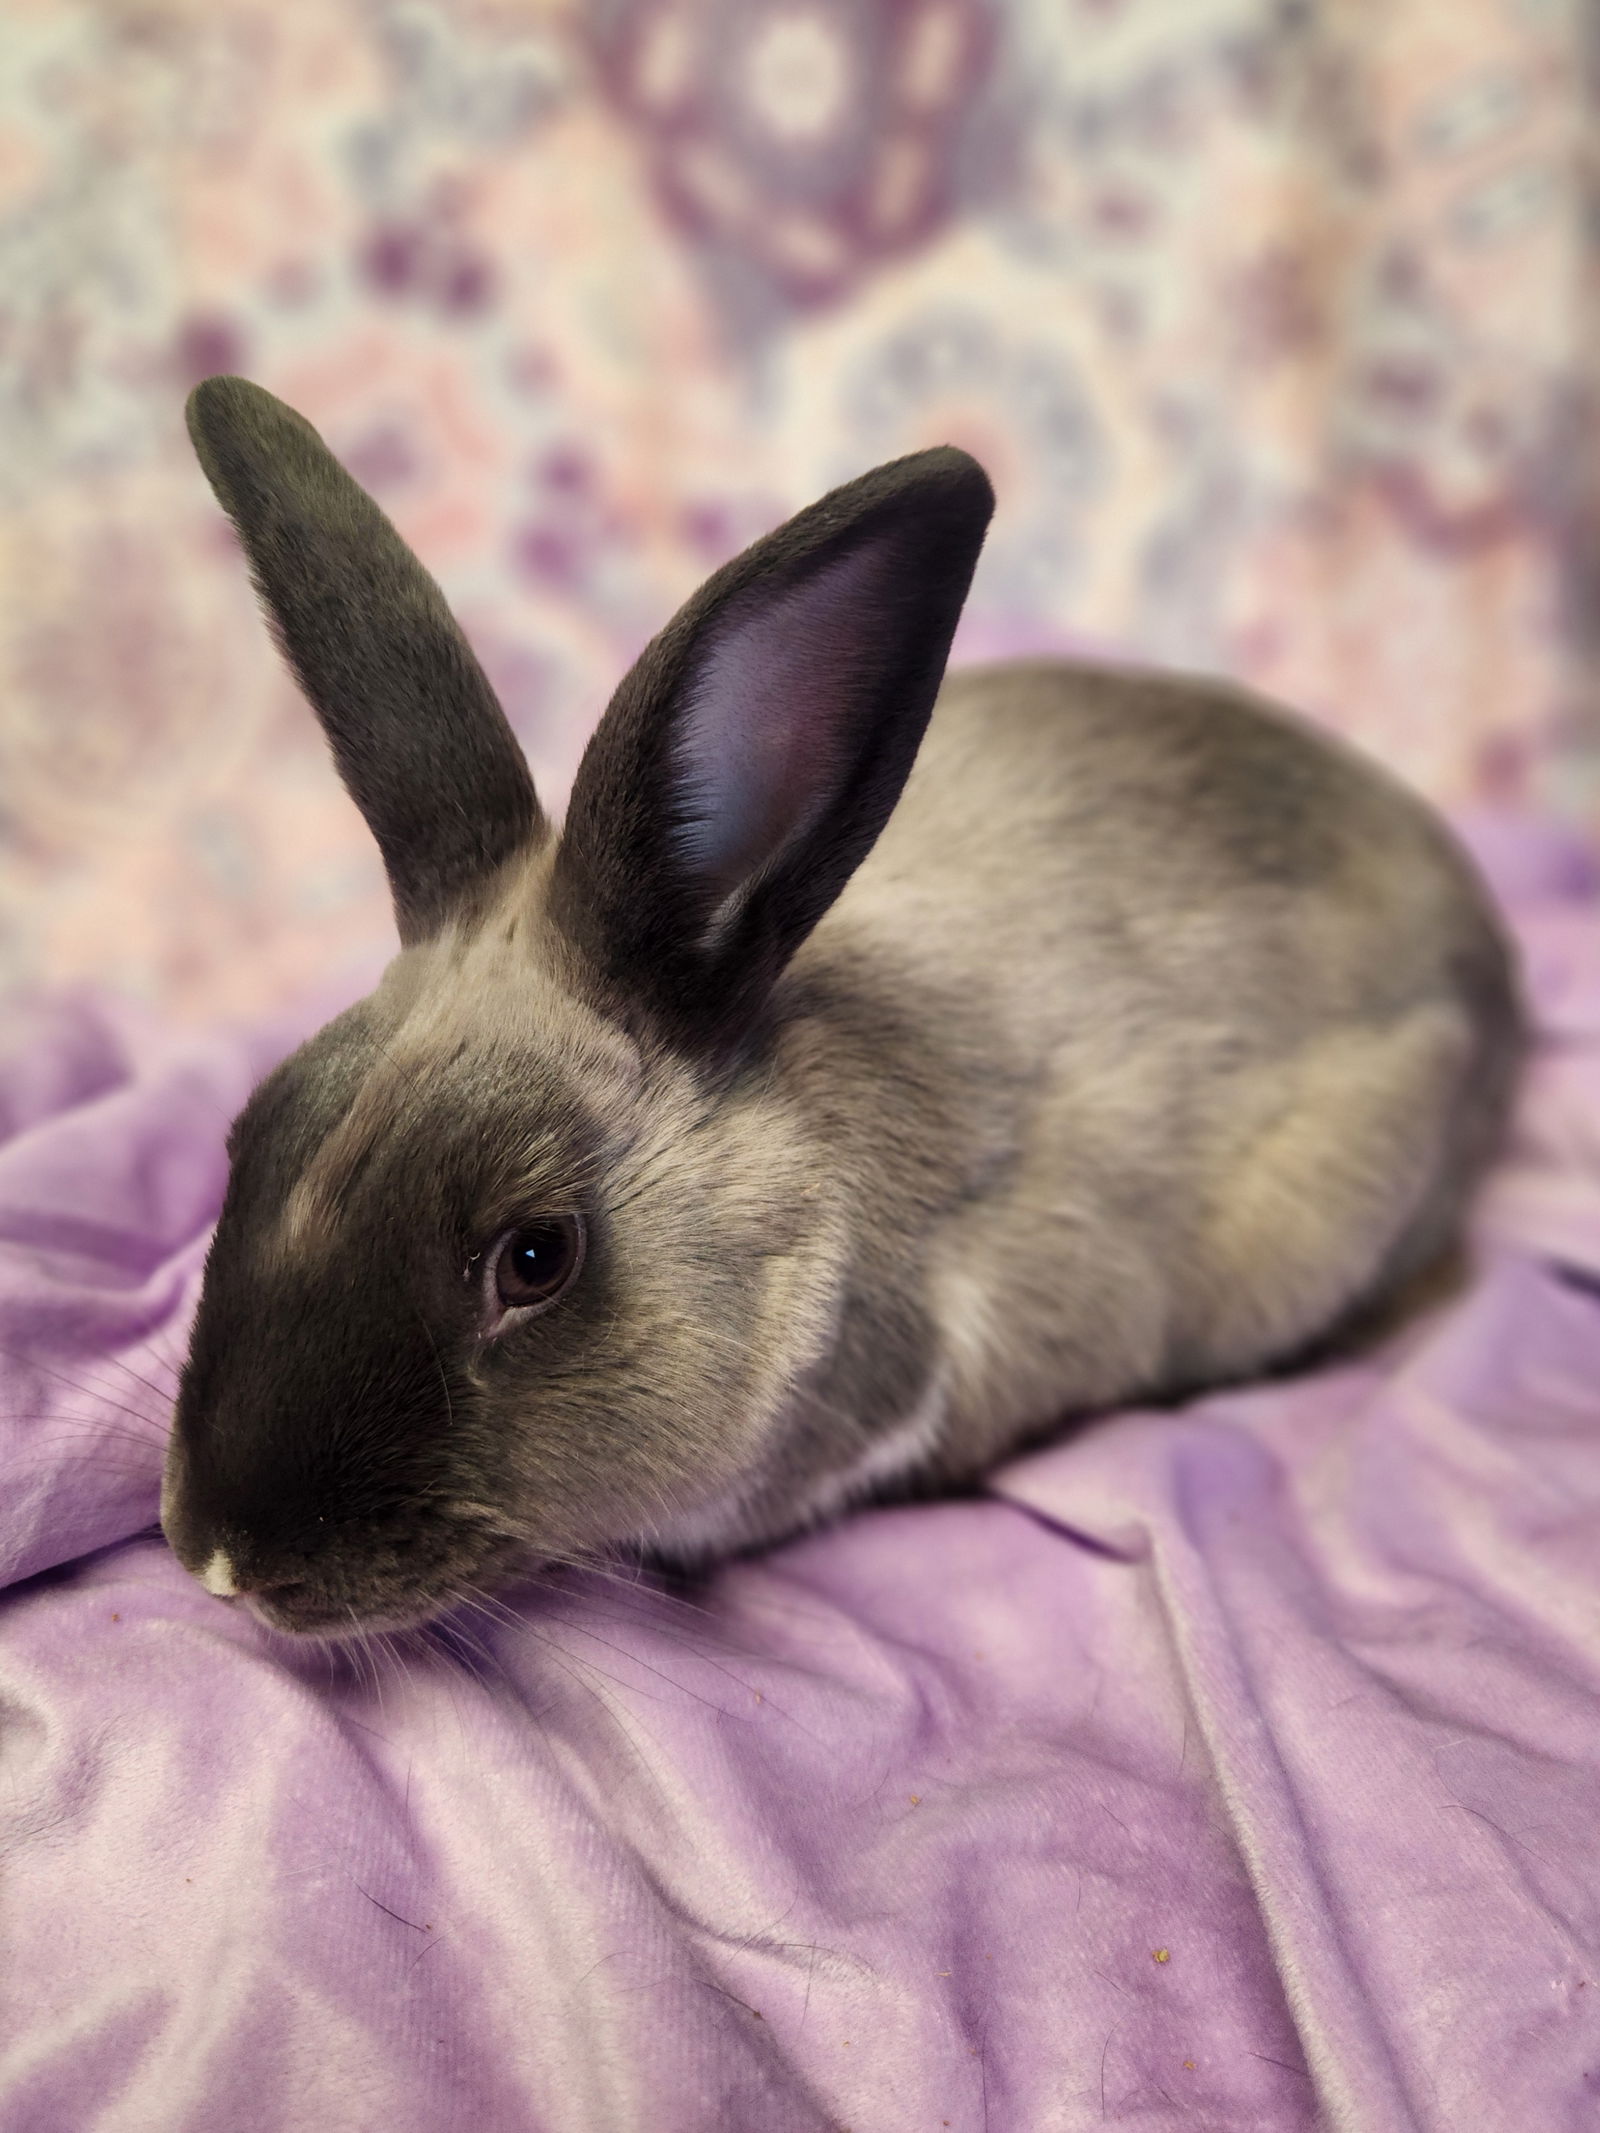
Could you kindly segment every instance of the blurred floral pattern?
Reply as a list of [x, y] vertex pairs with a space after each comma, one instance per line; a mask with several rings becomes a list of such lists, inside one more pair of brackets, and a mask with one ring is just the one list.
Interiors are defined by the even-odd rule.
[[183, 393], [210, 371], [241, 369], [306, 411], [444, 582], [555, 803], [624, 664], [709, 567], [831, 482], [920, 443], [959, 441], [989, 465], [1002, 502], [960, 643], [968, 657], [1050, 647], [1235, 672], [1344, 730], [1444, 802], [1523, 801], [1592, 819], [1599, 807], [1600, 451], [1596, 420], [1596, 11], [1572, 0], [830, 0], [10, 0], [0, 32], [0, 985], [83, 977], [131, 989], [182, 1015], [255, 1014], [370, 972], [392, 938], [377, 860], [255, 615], [239, 559], [184, 440]]

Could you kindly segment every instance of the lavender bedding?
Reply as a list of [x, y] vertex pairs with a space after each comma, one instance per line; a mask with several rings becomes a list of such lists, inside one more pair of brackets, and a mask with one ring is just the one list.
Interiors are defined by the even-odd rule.
[[1124, 1414], [999, 1473], [984, 1500], [866, 1514], [679, 1596], [599, 1575], [517, 1592], [431, 1641], [343, 1656], [278, 1640], [183, 1575], [154, 1531], [166, 1398], [224, 1172], [223, 1125], [284, 1036], [172, 1040], [91, 999], [10, 1008], [0, 1045], [0, 2126], [7, 2133], [792, 2133], [1079, 2128], [1559, 2130], [1600, 2124], [1600, 880], [1585, 854], [1551, 831], [1500, 823], [1478, 840], [1523, 945], [1541, 1039], [1516, 1142], [1485, 1200], [1471, 1288], [1359, 1362], [1159, 1413]]

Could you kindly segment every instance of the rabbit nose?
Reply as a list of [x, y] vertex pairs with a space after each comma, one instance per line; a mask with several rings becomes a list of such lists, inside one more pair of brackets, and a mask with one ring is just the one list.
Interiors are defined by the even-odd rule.
[[199, 1581], [207, 1592], [219, 1598], [230, 1599], [238, 1596], [240, 1590], [230, 1561], [225, 1551], [219, 1548], [213, 1552], [199, 1576]]
[[303, 1579], [248, 1578], [242, 1581], [226, 1551], [218, 1547], [212, 1554], [199, 1574], [199, 1581], [208, 1593], [225, 1600], [261, 1597], [292, 1598], [311, 1589]]

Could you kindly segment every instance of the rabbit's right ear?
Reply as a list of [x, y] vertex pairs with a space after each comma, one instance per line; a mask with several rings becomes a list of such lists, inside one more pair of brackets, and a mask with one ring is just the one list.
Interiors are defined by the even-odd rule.
[[213, 377], [196, 387], [188, 402], [188, 427], [204, 471], [238, 532], [280, 646], [325, 729], [342, 779], [377, 839], [387, 869], [403, 943], [424, 939], [465, 908], [500, 865], [547, 834], [524, 757], [491, 688], [436, 585], [381, 511], [338, 463], [310, 424], [274, 396], [238, 377]]
[[694, 1047], [735, 1045], [778, 975], [870, 849], [900, 796], [927, 723], [995, 499], [982, 467], [962, 451], [942, 446], [884, 465], [823, 497], [717, 571], [643, 653], [609, 705], [579, 769], [551, 880], [555, 915], [619, 1008], [642, 1007], [656, 1024]]

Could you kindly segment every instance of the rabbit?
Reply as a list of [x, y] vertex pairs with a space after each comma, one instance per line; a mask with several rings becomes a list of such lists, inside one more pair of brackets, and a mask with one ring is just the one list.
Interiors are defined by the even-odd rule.
[[914, 452], [837, 488], [717, 570], [637, 658], [587, 746], [560, 830], [545, 816], [506, 718], [433, 580], [304, 419], [252, 383], [218, 376], [195, 388], [188, 423], [204, 471], [238, 532], [270, 621], [384, 857], [402, 945], [378, 985], [265, 1078], [230, 1131], [230, 1171], [175, 1407], [161, 1511], [172, 1549], [208, 1590], [304, 1637], [422, 1623], [506, 1575], [630, 1556], [693, 1573], [882, 1497], [957, 1488], [1073, 1419], [1280, 1368], [1448, 1256], [1505, 1116], [1524, 1042], [1515, 970], [1485, 890], [1438, 818], [1388, 774], [1296, 716], [1225, 682], [1040, 659], [943, 674], [994, 500], [981, 466], [951, 446]]

